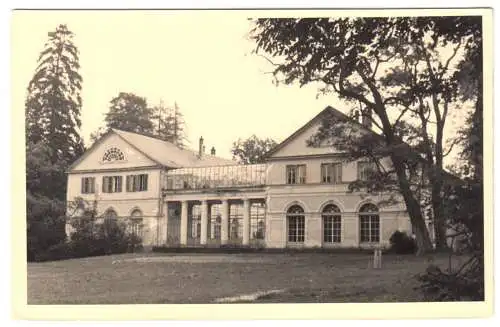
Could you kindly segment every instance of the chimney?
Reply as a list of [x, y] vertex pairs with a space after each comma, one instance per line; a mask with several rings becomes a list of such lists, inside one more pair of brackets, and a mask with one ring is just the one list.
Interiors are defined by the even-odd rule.
[[215, 147], [212, 147], [211, 150], [211, 155], [214, 156], [216, 155], [216, 152]]
[[372, 125], [371, 108], [366, 108], [363, 113], [362, 116], [362, 125], [364, 125], [367, 129], [371, 129], [372, 127]]
[[204, 150], [203, 140], [204, 142], [203, 137], [200, 137], [199, 142], [199, 156], [200, 158], [203, 154]]

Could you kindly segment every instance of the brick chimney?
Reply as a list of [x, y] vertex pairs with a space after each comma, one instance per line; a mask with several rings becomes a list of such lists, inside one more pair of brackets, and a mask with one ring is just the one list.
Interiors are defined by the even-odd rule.
[[216, 152], [215, 147], [212, 147], [211, 150], [211, 155], [214, 156], [216, 155]]
[[204, 150], [204, 148], [203, 141], [204, 141], [203, 137], [200, 137], [199, 142], [199, 151], [198, 156], [201, 158], [203, 154]]

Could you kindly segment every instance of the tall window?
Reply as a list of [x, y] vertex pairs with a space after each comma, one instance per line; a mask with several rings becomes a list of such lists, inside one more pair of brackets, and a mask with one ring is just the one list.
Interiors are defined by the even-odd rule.
[[329, 183], [336, 184], [341, 183], [342, 179], [342, 164], [340, 163], [325, 163], [321, 165], [321, 177], [322, 183]]
[[360, 241], [363, 243], [378, 243], [380, 240], [380, 224], [379, 211], [377, 206], [370, 203], [362, 206], [359, 213], [360, 225]]
[[121, 192], [122, 190], [122, 176], [105, 176], [103, 177], [102, 186], [102, 192], [105, 193], [110, 193]]
[[112, 147], [105, 152], [102, 159], [103, 162], [107, 162], [120, 161], [124, 160], [124, 156], [123, 152], [119, 149], [115, 147]]
[[286, 165], [287, 184], [305, 184], [306, 182], [306, 165], [288, 165], [287, 167]]
[[288, 232], [288, 242], [299, 243], [303, 243], [305, 239], [305, 221], [304, 210], [299, 205], [291, 206], [287, 212]]
[[142, 237], [142, 232], [143, 220], [142, 213], [139, 209], [135, 209], [131, 214], [131, 221], [130, 230], [131, 234], [132, 234], [138, 237]]
[[243, 211], [242, 213], [243, 206], [238, 204], [231, 204], [229, 210], [229, 239], [237, 239], [243, 235]]
[[148, 175], [146, 174], [142, 174], [138, 175], [128, 175], [126, 178], [126, 186], [127, 192], [134, 192], [147, 191], [148, 185]]
[[260, 203], [255, 203], [251, 205], [250, 226], [252, 239], [265, 239], [265, 205]]
[[325, 207], [322, 213], [323, 225], [323, 241], [326, 243], [341, 243], [341, 219], [340, 210], [336, 205], [330, 204]]
[[95, 193], [95, 178], [93, 177], [84, 177], [82, 178], [81, 179], [81, 193], [84, 194]]
[[369, 176], [378, 170], [374, 162], [358, 162], [357, 169], [358, 167], [358, 179], [362, 181], [364, 181], [368, 180]]

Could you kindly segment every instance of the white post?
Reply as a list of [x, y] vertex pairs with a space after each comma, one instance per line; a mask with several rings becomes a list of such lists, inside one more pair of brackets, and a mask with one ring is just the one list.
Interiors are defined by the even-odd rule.
[[221, 244], [223, 245], [228, 243], [229, 235], [229, 203], [227, 199], [223, 199], [222, 202], [221, 224]]
[[249, 199], [244, 199], [243, 206], [243, 245], [249, 245], [250, 241], [250, 216], [251, 212], [250, 211], [251, 207]]
[[181, 246], [183, 246], [187, 245], [188, 231], [188, 202], [186, 201], [182, 201], [181, 204], [181, 213], [180, 240]]
[[376, 248], [374, 249], [373, 264], [373, 268], [377, 269], [382, 267], [382, 252], [380, 248]]
[[207, 200], [202, 200], [201, 207], [201, 227], [200, 244], [202, 245], [206, 245], [207, 243], [207, 235], [208, 229], [207, 231], [208, 223], [208, 205]]

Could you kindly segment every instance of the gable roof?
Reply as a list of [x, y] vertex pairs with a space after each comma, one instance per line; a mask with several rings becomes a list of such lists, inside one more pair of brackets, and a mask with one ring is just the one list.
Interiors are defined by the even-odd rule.
[[297, 130], [283, 141], [266, 153], [265, 158], [270, 158], [274, 154], [283, 148], [301, 134], [317, 123], [325, 116], [328, 114], [330, 114], [343, 121], [348, 121], [377, 136], [378, 137], [383, 137], [376, 133], [359, 122], [349, 117], [343, 113], [336, 109], [328, 105], [327, 107], [315, 116], [309, 121]]
[[124, 141], [151, 160], [162, 166], [170, 168], [199, 167], [213, 166], [232, 165], [238, 164], [235, 161], [215, 156], [204, 154], [200, 158], [195, 150], [186, 149], [181, 149], [174, 144], [151, 136], [130, 132], [112, 128], [98, 140], [77, 160], [69, 167], [68, 171], [70, 171], [88, 155], [96, 146], [100, 144], [112, 134], [116, 134]]

